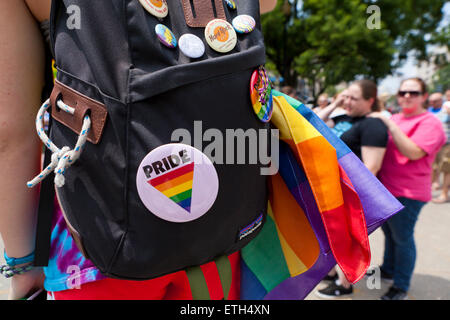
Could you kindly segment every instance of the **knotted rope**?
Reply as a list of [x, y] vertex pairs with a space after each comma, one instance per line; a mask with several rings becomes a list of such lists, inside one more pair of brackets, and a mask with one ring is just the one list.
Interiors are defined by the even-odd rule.
[[[43, 121], [45, 112], [50, 106], [50, 102], [48, 99], [41, 107], [38, 112], [36, 119], [36, 128], [38, 135], [46, 147], [52, 151], [51, 162], [44, 170], [33, 179], [26, 184], [30, 188], [34, 187], [47, 177], [53, 170], [55, 174], [54, 180], [56, 187], [62, 187], [65, 183], [65, 179], [64, 175], [67, 168], [71, 166], [80, 156], [83, 148], [87, 140], [87, 135], [91, 126], [91, 120], [87, 114], [84, 118], [82, 128], [74, 149], [70, 149], [67, 145], [60, 149], [50, 140], [45, 132], [43, 125]], [[69, 106], [60, 100], [56, 103], [60, 109], [72, 115], [75, 113], [75, 109]]]

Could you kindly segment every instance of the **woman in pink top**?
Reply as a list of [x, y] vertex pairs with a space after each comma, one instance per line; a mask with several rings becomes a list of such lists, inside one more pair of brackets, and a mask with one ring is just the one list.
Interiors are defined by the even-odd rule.
[[424, 108], [425, 102], [428, 96], [425, 83], [419, 78], [412, 78], [403, 81], [398, 92], [398, 102], [401, 108], [401, 112], [388, 118], [378, 113], [370, 115], [382, 119], [389, 131], [389, 138], [383, 163], [378, 175], [379, 179], [386, 187], [405, 207], [402, 211], [395, 215], [382, 226], [385, 237], [385, 245], [384, 260], [380, 270], [382, 278], [393, 281], [393, 285], [381, 299], [386, 300], [406, 299], [415, 263], [416, 253], [414, 238], [414, 228], [419, 214], [422, 208], [431, 198], [431, 182], [432, 164], [437, 153], [445, 142], [445, 133], [439, 120]]

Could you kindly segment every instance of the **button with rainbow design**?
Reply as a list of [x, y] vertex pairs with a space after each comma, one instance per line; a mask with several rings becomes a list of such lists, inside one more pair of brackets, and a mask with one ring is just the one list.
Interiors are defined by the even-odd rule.
[[225, 0], [226, 3], [229, 8], [234, 10], [235, 9], [237, 8], [236, 5], [235, 1], [233, 0]]
[[237, 33], [248, 33], [252, 32], [255, 28], [256, 24], [256, 22], [254, 18], [248, 15], [239, 15], [232, 20], [232, 24]]
[[250, 86], [250, 96], [252, 105], [255, 113], [260, 120], [265, 123], [269, 122], [271, 118], [273, 110], [273, 105], [272, 88], [265, 69], [262, 65], [261, 67], [254, 71], [251, 77]]
[[163, 18], [167, 16], [168, 14], [168, 7], [166, 1], [167, 0], [139, 0], [139, 1], [144, 8], [151, 14], [158, 18]]
[[137, 171], [136, 182], [139, 197], [147, 209], [156, 216], [167, 221], [181, 223], [195, 220], [207, 213], [214, 203], [218, 194], [219, 182], [216, 170], [209, 158], [197, 149], [185, 144], [174, 143], [163, 145], [153, 150], [144, 157]]
[[177, 45], [177, 41], [175, 36], [169, 28], [162, 24], [157, 24], [155, 27], [155, 31], [161, 43], [170, 48], [175, 48]]

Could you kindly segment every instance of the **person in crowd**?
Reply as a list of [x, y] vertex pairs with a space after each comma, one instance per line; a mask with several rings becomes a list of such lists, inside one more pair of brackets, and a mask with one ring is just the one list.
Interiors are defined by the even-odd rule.
[[387, 107], [387, 103], [390, 97], [390, 94], [386, 92], [383, 92], [383, 93], [379, 95], [380, 107], [380, 112], [382, 112], [385, 116], [389, 117], [392, 115], [389, 111]]
[[[345, 142], [352, 150], [366, 165], [372, 173], [376, 174], [381, 166], [387, 139], [387, 133], [386, 128], [382, 121], [376, 121], [368, 116], [373, 112], [380, 112], [380, 106], [377, 94], [377, 86], [372, 80], [360, 80], [353, 83], [345, 90], [327, 107], [317, 113], [320, 118], [325, 121], [332, 120], [331, 128], [333, 132]], [[341, 104], [347, 113], [330, 119], [330, 116]]]
[[344, 107], [344, 99], [346, 95], [347, 90], [346, 89], [341, 92], [336, 94], [333, 98], [330, 104], [326, 105], [322, 108], [318, 107], [312, 110], [326, 123], [328, 127], [332, 128], [332, 131], [339, 137], [344, 132], [350, 128], [351, 126], [349, 122], [350, 117], [347, 116], [347, 112]]
[[429, 104], [428, 111], [434, 114], [437, 114], [441, 112], [441, 110], [443, 103], [443, 97], [442, 93], [438, 92], [435, 92], [430, 95], [428, 100]]
[[281, 88], [281, 92], [295, 99], [298, 99], [296, 91], [292, 86], [284, 86]]
[[[372, 80], [361, 80], [353, 83], [328, 107], [318, 114], [324, 121], [334, 111], [342, 100], [345, 109], [347, 113], [344, 119], [338, 119], [331, 120], [336, 128], [341, 122], [346, 124], [340, 128], [346, 129], [339, 133], [341, 140], [343, 140], [356, 156], [358, 156], [369, 170], [376, 175], [381, 167], [386, 148], [388, 137], [387, 129], [384, 123], [379, 119], [368, 117], [371, 113], [380, 111], [379, 101], [377, 97], [377, 86]], [[329, 299], [352, 295], [353, 291], [353, 286], [348, 282], [339, 268], [337, 267], [329, 273], [325, 280], [331, 280], [331, 283], [325, 288], [316, 292], [319, 297]]]
[[432, 202], [439, 204], [445, 203], [449, 201], [450, 177], [450, 101], [446, 101], [443, 105], [440, 112], [436, 114], [437, 118], [442, 122], [446, 135], [446, 143], [437, 154], [436, 159], [433, 165], [433, 184], [435, 189], [439, 189], [439, 175], [442, 174], [443, 175], [442, 186], [441, 191], [438, 197], [432, 199]]
[[317, 105], [314, 109], [313, 107], [313, 111], [317, 113], [318, 112], [321, 110], [322, 110], [327, 106], [329, 105], [329, 97], [327, 93], [323, 93], [319, 95], [317, 102]]
[[[343, 101], [341, 102], [337, 101], [339, 102], [335, 109], [332, 112], [328, 117], [329, 119], [333, 119], [340, 116], [345, 115], [347, 115], [347, 112], [344, 107]], [[345, 89], [335, 94], [332, 99], [331, 102], [332, 103], [336, 102], [336, 101], [341, 94], [344, 98], [346, 96], [347, 90]]]
[[445, 97], [447, 102], [449, 102], [450, 100], [450, 89], [447, 89], [445, 92]]
[[[441, 120], [445, 127], [445, 123], [447, 119], [447, 115], [446, 112], [442, 112], [443, 100], [443, 95], [439, 92], [435, 92], [430, 95], [428, 99], [429, 106], [427, 110], [437, 116]], [[442, 160], [442, 154], [443, 150], [441, 149], [436, 156], [435, 160], [433, 164], [432, 186], [432, 190], [436, 190], [440, 189], [440, 181], [439, 183], [441, 173], [440, 170], [440, 164]]]
[[422, 207], [431, 199], [431, 185], [432, 163], [439, 149], [444, 145], [446, 138], [441, 122], [432, 114], [427, 111], [425, 103], [428, 97], [426, 85], [421, 78], [412, 78], [402, 81], [397, 96], [398, 102], [401, 108], [401, 112], [389, 118], [379, 113], [372, 113], [369, 117], [375, 117], [382, 120], [388, 129], [389, 135], [385, 156], [378, 177], [387, 189], [404, 205], [403, 209], [381, 226], [385, 236], [385, 244], [383, 262], [380, 268], [382, 279], [393, 280], [393, 284], [381, 298], [383, 300], [406, 300], [416, 260], [416, 248], [414, 238], [414, 229]]

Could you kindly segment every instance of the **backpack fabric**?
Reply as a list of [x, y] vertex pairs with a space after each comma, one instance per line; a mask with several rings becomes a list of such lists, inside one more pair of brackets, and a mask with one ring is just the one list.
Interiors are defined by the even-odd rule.
[[[203, 264], [217, 257], [237, 251], [255, 237], [258, 229], [240, 238], [239, 233], [255, 221], [264, 222], [267, 210], [267, 177], [260, 174], [261, 164], [214, 164], [218, 182], [217, 196], [211, 208], [200, 218], [183, 223], [163, 220], [143, 205], [136, 181], [143, 160], [153, 149], [173, 143], [171, 134], [178, 129], [185, 129], [195, 138], [195, 121], [201, 120], [203, 132], [209, 129], [219, 130], [225, 137], [226, 130], [269, 130], [269, 124], [260, 121], [253, 112], [250, 101], [249, 86], [252, 72], [265, 62], [265, 51], [259, 22], [251, 33], [239, 35], [236, 47], [227, 54], [219, 53], [207, 46], [203, 57], [193, 60], [161, 44], [155, 33], [155, 26], [162, 22], [177, 36], [190, 32], [204, 39], [204, 27], [189, 27], [186, 22], [184, 5], [190, 1], [167, 1], [169, 13], [162, 21], [147, 12], [138, 0], [88, 1], [53, 1], [50, 36], [57, 68], [57, 79], [50, 99], [52, 107], [51, 141], [57, 146], [75, 146], [85, 114], [90, 114], [92, 126], [80, 157], [64, 174], [65, 180], [64, 186], [56, 189], [57, 196], [71, 232], [83, 254], [95, 264], [103, 274], [112, 277], [137, 280], [153, 278], [191, 266]], [[250, 15], [259, 21], [259, 1], [239, 1], [237, 10], [220, 9], [229, 22], [238, 14]], [[56, 106], [59, 100], [76, 109], [74, 115], [67, 114]], [[209, 1], [193, 1], [199, 9]], [[220, 8], [215, 0], [216, 8], [210, 14], [211, 20]], [[160, 171], [170, 168], [166, 161]], [[202, 186], [196, 186], [194, 181], [193, 193]], [[78, 15], [79, 25], [73, 21]], [[198, 149], [204, 149], [201, 140]]]

